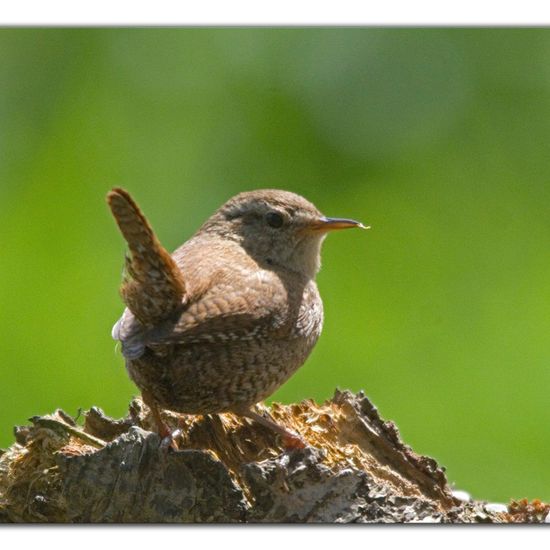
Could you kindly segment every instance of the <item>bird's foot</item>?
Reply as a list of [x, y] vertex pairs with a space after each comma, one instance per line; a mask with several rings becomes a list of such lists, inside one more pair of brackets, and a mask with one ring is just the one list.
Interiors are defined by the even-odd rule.
[[178, 447], [175, 441], [182, 433], [182, 429], [177, 429], [172, 431], [162, 418], [158, 406], [152, 397], [149, 392], [143, 391], [142, 395], [144, 403], [150, 408], [152, 417], [157, 428], [157, 432], [161, 440], [159, 447], [162, 451], [166, 452], [170, 448], [177, 452]]
[[250, 418], [272, 430], [280, 436], [282, 441], [283, 446], [286, 450], [301, 449], [305, 448], [307, 446], [307, 442], [299, 435], [278, 424], [271, 419], [263, 416], [249, 409], [241, 409], [238, 413], [249, 418]]
[[158, 431], [161, 438], [161, 442], [159, 447], [163, 452], [167, 452], [169, 448], [177, 452], [179, 450], [178, 446], [175, 440], [181, 436], [182, 432], [179, 428], [171, 432], [166, 425], [162, 425], [164, 429]]

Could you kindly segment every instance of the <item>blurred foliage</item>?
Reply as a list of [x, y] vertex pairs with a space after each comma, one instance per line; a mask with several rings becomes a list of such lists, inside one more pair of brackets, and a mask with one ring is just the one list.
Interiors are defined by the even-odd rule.
[[125, 247], [103, 200], [111, 186], [124, 186], [134, 194], [168, 249], [177, 247], [227, 198], [247, 188], [278, 187], [304, 194], [328, 215], [354, 217], [374, 226], [370, 232], [341, 232], [327, 238], [318, 282], [327, 308], [324, 334], [307, 364], [273, 397], [281, 401], [328, 398], [335, 387], [365, 390], [385, 417], [396, 421], [406, 441], [418, 451], [432, 455], [447, 467], [450, 480], [477, 497], [500, 501], [522, 497], [550, 499], [548, 391], [550, 387], [550, 29], [238, 29], [4, 29], [0, 30], [0, 222], [2, 250], [0, 274], [0, 348], [2, 353], [0, 393], [0, 445], [12, 443], [11, 426], [59, 406], [72, 413], [96, 404], [112, 415], [122, 415], [136, 389], [127, 378], [122, 359], [109, 335], [123, 307], [117, 293]]

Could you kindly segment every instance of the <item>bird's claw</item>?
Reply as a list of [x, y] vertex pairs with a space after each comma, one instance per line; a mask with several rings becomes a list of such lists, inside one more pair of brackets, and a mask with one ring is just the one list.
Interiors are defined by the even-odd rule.
[[178, 451], [179, 449], [177, 445], [175, 440], [182, 434], [182, 429], [177, 429], [172, 432], [168, 432], [167, 434], [161, 434], [161, 442], [159, 447], [163, 452], [167, 452], [169, 448], [174, 451]]

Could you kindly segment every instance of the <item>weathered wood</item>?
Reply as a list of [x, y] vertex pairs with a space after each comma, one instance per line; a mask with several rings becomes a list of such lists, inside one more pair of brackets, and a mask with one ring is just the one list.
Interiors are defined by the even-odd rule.
[[[515, 512], [454, 495], [442, 470], [432, 458], [418, 455], [402, 442], [394, 424], [381, 419], [376, 409], [364, 395], [337, 391], [332, 399], [321, 405], [308, 401], [290, 405], [273, 404], [269, 412], [277, 422], [299, 433], [309, 444], [304, 450], [283, 450], [272, 431], [231, 414], [207, 416], [182, 416], [164, 412], [164, 419], [172, 428], [181, 427], [182, 435], [177, 441], [179, 451], [161, 448], [148, 410], [138, 398], [132, 401], [127, 418], [120, 420], [109, 419], [96, 406], [86, 413], [83, 426], [78, 426], [70, 416], [59, 410], [46, 417], [33, 417], [29, 426], [16, 428], [16, 442], [0, 456], [0, 521], [9, 522], [324, 522], [365, 522], [371, 523], [418, 522], [467, 523], [525, 521], [543, 521], [548, 513], [547, 505], [536, 503], [529, 518], [525, 515], [529, 503], [516, 503]], [[261, 405], [257, 411], [267, 415], [268, 409]]]

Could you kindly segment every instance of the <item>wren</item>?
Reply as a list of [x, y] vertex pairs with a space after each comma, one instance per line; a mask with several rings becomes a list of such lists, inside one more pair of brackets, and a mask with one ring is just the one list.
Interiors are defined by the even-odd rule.
[[350, 219], [325, 217], [313, 204], [297, 194], [279, 190], [259, 190], [240, 193], [221, 206], [194, 235], [171, 255], [163, 248], [145, 217], [127, 191], [115, 187], [107, 196], [107, 201], [129, 248], [120, 293], [127, 307], [112, 331], [113, 338], [120, 341], [129, 376], [142, 392], [143, 401], [150, 407], [161, 437], [170, 439], [170, 431], [160, 418], [159, 407], [181, 413], [204, 415], [214, 413], [231, 412], [253, 419], [278, 433], [287, 447], [305, 445], [299, 436], [251, 409], [253, 405], [271, 395], [304, 363], [318, 340], [323, 325], [323, 305], [315, 281], [320, 265], [321, 244], [329, 231], [348, 228], [365, 228], [360, 222]]

